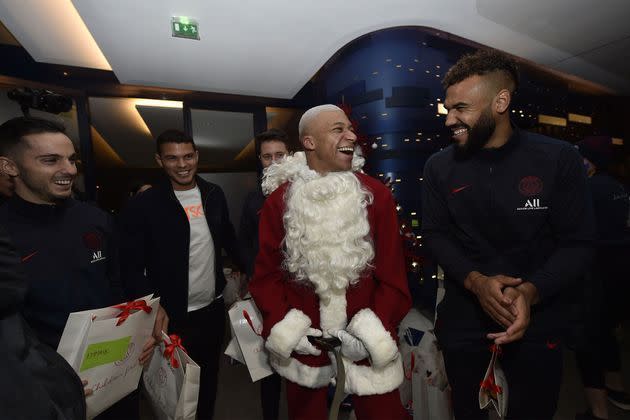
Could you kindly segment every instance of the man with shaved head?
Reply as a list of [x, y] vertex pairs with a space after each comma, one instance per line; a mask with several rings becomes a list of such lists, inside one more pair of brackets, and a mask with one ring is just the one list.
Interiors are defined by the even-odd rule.
[[397, 344], [396, 328], [411, 305], [394, 201], [390, 191], [380, 182], [360, 172], [363, 162], [350, 121], [341, 109], [333, 105], [324, 105], [309, 109], [299, 122], [299, 137], [304, 150], [267, 169], [263, 179], [263, 191], [273, 191], [266, 200], [261, 213], [259, 249], [253, 278], [249, 288], [263, 316], [263, 333], [271, 364], [280, 375], [287, 379], [289, 419], [327, 419], [327, 388], [336, 375], [329, 355], [308, 337], [337, 337], [341, 342], [341, 353], [346, 373], [345, 390], [353, 395], [353, 405], [358, 419], [401, 419], [409, 417], [401, 405], [398, 388], [403, 379], [402, 363]]
[[445, 107], [448, 111], [446, 126], [451, 132], [455, 144], [432, 156], [425, 164], [422, 230], [426, 243], [445, 273], [446, 296], [438, 310], [438, 339], [444, 352], [447, 372], [452, 389], [456, 419], [479, 419], [488, 417], [479, 407], [478, 392], [491, 356], [489, 348], [493, 343], [501, 346], [500, 362], [506, 375], [509, 389], [508, 416], [515, 419], [551, 419], [555, 412], [561, 381], [562, 358], [560, 345], [567, 322], [567, 295], [587, 267], [591, 254], [593, 223], [582, 162], [575, 148], [568, 143], [519, 130], [509, 119], [510, 104], [518, 85], [518, 71], [513, 59], [494, 51], [478, 51], [459, 60], [446, 74], [443, 84], [446, 89]]

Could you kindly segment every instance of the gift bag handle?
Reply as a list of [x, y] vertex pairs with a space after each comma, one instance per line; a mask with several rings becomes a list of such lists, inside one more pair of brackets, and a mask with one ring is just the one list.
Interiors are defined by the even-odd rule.
[[141, 299], [113, 306], [113, 308], [120, 309], [121, 313], [117, 316], [118, 320], [115, 326], [120, 326], [130, 315], [138, 311], [143, 311], [149, 314], [152, 312], [152, 307], [147, 305], [145, 300]]

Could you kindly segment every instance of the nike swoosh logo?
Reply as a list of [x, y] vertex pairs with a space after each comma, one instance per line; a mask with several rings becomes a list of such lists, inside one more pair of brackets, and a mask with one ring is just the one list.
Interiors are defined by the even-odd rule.
[[469, 185], [464, 185], [464, 186], [457, 188], [453, 189], [451, 192], [451, 194], [455, 194], [464, 190], [469, 187], [471, 186]]
[[547, 348], [551, 350], [554, 350], [558, 346], [559, 342], [553, 342], [547, 341], [546, 344]]
[[21, 258], [21, 261], [24, 262], [28, 261], [29, 260], [33, 257], [39, 252], [37, 251], [34, 252], [28, 255]]

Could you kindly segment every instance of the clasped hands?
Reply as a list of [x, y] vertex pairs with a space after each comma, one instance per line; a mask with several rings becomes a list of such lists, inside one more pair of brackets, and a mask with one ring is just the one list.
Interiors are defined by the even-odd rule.
[[487, 338], [494, 340], [494, 344], [505, 344], [516, 341], [522, 338], [530, 324], [530, 309], [537, 299], [537, 291], [534, 285], [521, 279], [503, 275], [487, 276], [473, 270], [465, 279], [464, 286], [477, 297], [483, 310], [495, 321], [507, 329], [503, 332], [487, 334]]
[[[357, 338], [344, 330], [329, 330], [328, 333], [332, 336], [338, 337], [341, 342], [341, 352], [343, 356], [350, 360], [355, 362], [369, 357], [369, 354], [363, 343]], [[322, 331], [314, 328], [309, 328], [305, 336], [302, 337], [296, 346], [294, 350], [296, 353], [304, 355], [312, 355], [317, 356], [321, 354], [321, 350], [317, 348], [308, 340], [308, 336], [321, 337], [322, 335]]]

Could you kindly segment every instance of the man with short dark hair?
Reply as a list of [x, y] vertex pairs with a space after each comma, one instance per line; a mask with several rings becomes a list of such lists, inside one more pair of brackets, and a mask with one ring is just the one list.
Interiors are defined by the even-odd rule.
[[[242, 211], [239, 232], [239, 239], [248, 279], [252, 276], [255, 258], [258, 250], [258, 228], [259, 214], [265, 199], [260, 182], [257, 187], [247, 195]], [[278, 129], [271, 129], [260, 133], [255, 138], [255, 146], [260, 164], [263, 171], [273, 163], [281, 161], [288, 153], [288, 137], [285, 132]]]
[[438, 308], [438, 338], [444, 351], [447, 372], [453, 391], [453, 403], [456, 418], [475, 419], [487, 417], [479, 408], [477, 394], [491, 356], [489, 346], [494, 343], [502, 347], [501, 363], [509, 386], [509, 417], [517, 419], [551, 419], [555, 412], [561, 381], [562, 362], [560, 341], [566, 328], [567, 293], [587, 268], [592, 251], [593, 221], [582, 163], [574, 147], [567, 143], [520, 130], [510, 123], [509, 107], [518, 83], [518, 74], [515, 62], [503, 54], [492, 51], [478, 51], [459, 60], [447, 73], [443, 82], [446, 92], [444, 105], [448, 112], [445, 125], [451, 132], [455, 144], [434, 155], [427, 161], [424, 171], [423, 216], [422, 222], [423, 236], [430, 250], [445, 272], [446, 297]]
[[[65, 133], [64, 127], [44, 119], [19, 117], [9, 120], [0, 126], [0, 170], [15, 178], [15, 195], [0, 208], [0, 223], [8, 232], [21, 259], [22, 267], [29, 285], [22, 309], [24, 317], [42, 342], [57, 349], [69, 313], [113, 305], [125, 301], [119, 279], [118, 255], [114, 238], [113, 222], [108, 214], [95, 207], [75, 200], [71, 197], [73, 184], [77, 175], [77, 153], [72, 142]], [[99, 419], [120, 418], [121, 410], [130, 418], [138, 418], [137, 393], [99, 415]], [[145, 347], [141, 363], [147, 360], [151, 353], [152, 342]]]
[[[30, 286], [23, 311], [26, 319], [35, 330], [42, 341], [56, 349], [69, 313], [118, 303], [122, 300], [115, 249], [113, 249], [113, 228], [111, 219], [105, 212], [71, 198], [73, 183], [77, 174], [76, 162], [78, 157], [72, 142], [66, 135], [64, 128], [48, 120], [20, 117], [8, 121], [0, 126], [0, 136], [3, 140], [0, 160], [1, 170], [15, 178], [15, 196], [0, 209], [0, 222], [8, 231], [21, 257]], [[93, 257], [97, 253], [101, 256], [97, 259]]]
[[126, 288], [133, 297], [153, 292], [161, 297], [161, 303], [169, 317], [169, 329], [180, 335], [189, 354], [201, 367], [200, 389], [197, 415], [200, 420], [212, 418], [216, 394], [218, 368], [225, 325], [225, 310], [222, 294], [226, 281], [223, 271], [222, 249], [240, 266], [237, 238], [229, 217], [225, 196], [219, 186], [205, 181], [197, 175], [199, 153], [191, 136], [177, 130], [167, 130], [157, 137], [155, 159], [167, 176], [163, 182], [132, 198], [121, 215], [121, 269]]
[[[255, 259], [258, 252], [258, 239], [259, 217], [265, 198], [259, 181], [256, 188], [247, 195], [242, 209], [239, 232], [239, 240], [246, 270], [247, 282], [252, 278]], [[274, 163], [282, 161], [288, 154], [288, 136], [284, 131], [272, 128], [256, 135], [255, 140], [255, 146], [258, 158], [263, 171]], [[261, 401], [264, 420], [274, 420], [278, 418], [279, 410], [279, 402], [281, 385], [280, 376], [275, 373], [261, 380]]]

